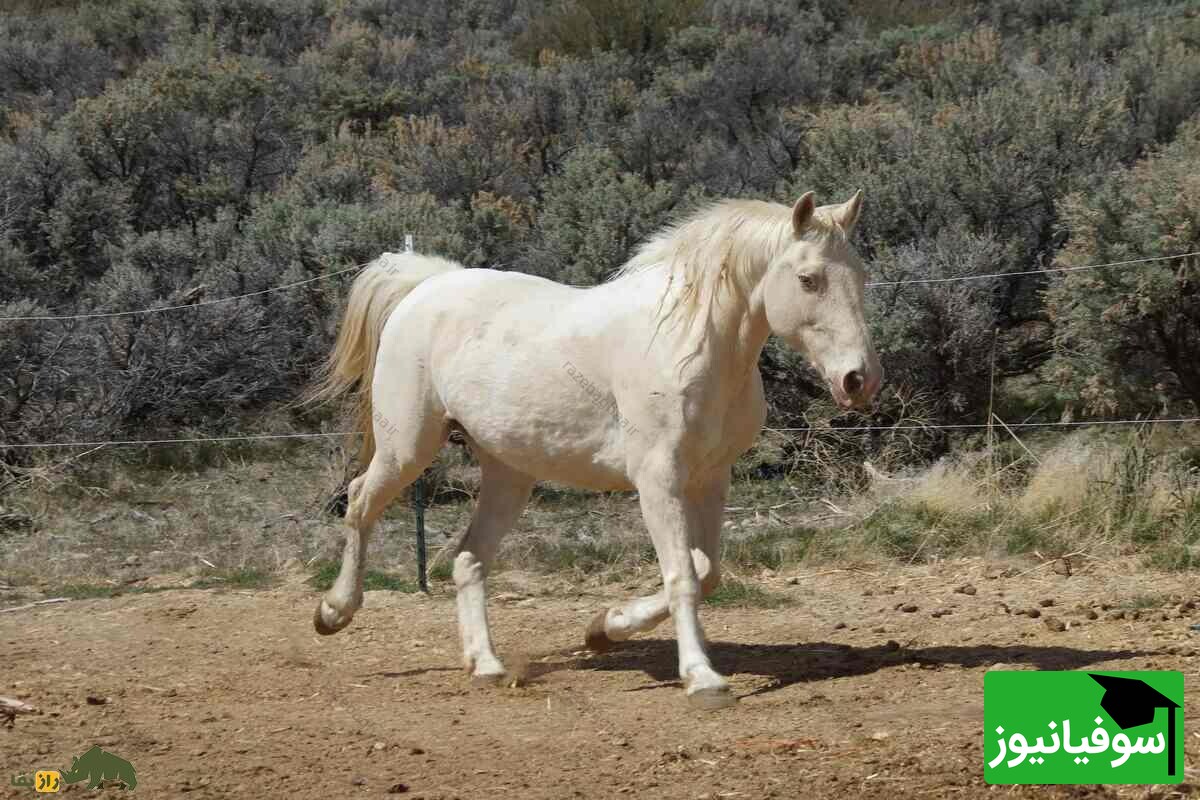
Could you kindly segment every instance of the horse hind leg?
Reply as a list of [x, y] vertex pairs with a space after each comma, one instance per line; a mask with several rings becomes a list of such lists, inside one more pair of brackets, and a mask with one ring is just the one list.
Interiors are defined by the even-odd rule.
[[419, 477], [436, 455], [447, 435], [445, 427], [428, 426], [426, 430], [419, 432], [411, 446], [396, 447], [393, 441], [377, 435], [378, 447], [366, 472], [353, 480], [348, 489], [348, 506], [344, 521], [346, 528], [346, 541], [338, 577], [319, 603], [314, 616], [314, 626], [318, 634], [330, 635], [346, 627], [363, 603], [363, 573], [370, 532], [390, 502]]
[[[639, 633], [648, 632], [670, 617], [669, 601], [665, 588], [652, 595], [634, 598], [619, 606], [611, 607], [598, 612], [589, 623], [585, 635], [585, 646], [593, 652], [601, 653]], [[692, 547], [691, 552], [694, 567], [699, 580], [701, 597], [707, 597], [716, 589], [720, 581], [719, 565], [716, 555], [698, 547]]]
[[493, 684], [505, 677], [505, 668], [495, 654], [491, 638], [486, 606], [486, 578], [503, 537], [513, 526], [527, 503], [534, 482], [532, 478], [509, 467], [476, 449], [482, 468], [482, 480], [478, 502], [467, 531], [463, 538], [453, 564], [453, 577], [457, 587], [457, 606], [464, 667], [476, 684]]
[[[652, 595], [632, 599], [622, 605], [601, 610], [590, 622], [585, 633], [585, 646], [594, 652], [604, 652], [637, 634], [651, 630], [669, 617], [670, 613], [667, 593], [664, 589]], [[719, 587], [721, 579], [720, 560], [720, 534], [729, 479], [724, 474], [698, 493], [696, 498], [699, 510], [699, 528], [691, 548], [692, 561], [699, 583], [701, 598], [709, 596]]]
[[348, 489], [348, 506], [344, 521], [346, 528], [346, 538], [339, 575], [321, 600], [314, 615], [314, 625], [316, 632], [322, 635], [331, 635], [346, 627], [362, 604], [364, 563], [371, 529], [386, 507], [413, 478], [405, 482], [404, 477], [409, 470], [399, 470], [381, 461], [377, 453], [367, 471], [353, 480]]

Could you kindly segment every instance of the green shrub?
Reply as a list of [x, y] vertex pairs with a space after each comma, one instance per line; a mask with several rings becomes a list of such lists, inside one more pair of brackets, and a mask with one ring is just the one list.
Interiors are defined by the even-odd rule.
[[[1172, 407], [1191, 414], [1200, 406], [1200, 340], [1195, 333], [1200, 320], [1200, 257], [1123, 267], [1063, 273], [1054, 278], [1046, 294], [1046, 309], [1055, 325], [1055, 356], [1043, 374], [1085, 413], [1094, 415], [1172, 412]], [[1096, 193], [1068, 195], [1060, 205], [1071, 239], [1059, 263], [1071, 266], [1169, 255], [1200, 250], [1200, 184], [1196, 182], [1194, 166], [1200, 156], [1200, 119], [1182, 127], [1177, 139], [1134, 167], [1115, 173]]]

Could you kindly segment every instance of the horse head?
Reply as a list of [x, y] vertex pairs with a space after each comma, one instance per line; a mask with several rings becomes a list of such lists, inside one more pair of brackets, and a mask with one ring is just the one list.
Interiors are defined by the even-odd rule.
[[769, 264], [760, 284], [761, 298], [771, 330], [810, 361], [823, 374], [837, 403], [844, 408], [869, 406], [882, 382], [882, 370], [866, 324], [864, 304], [865, 269], [849, 238], [861, 211], [862, 191], [844, 203], [816, 208], [812, 191], [804, 194], [793, 206], [791, 239]]

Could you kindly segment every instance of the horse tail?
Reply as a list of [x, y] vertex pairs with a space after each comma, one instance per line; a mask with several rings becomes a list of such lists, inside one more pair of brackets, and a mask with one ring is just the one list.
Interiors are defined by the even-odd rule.
[[302, 401], [307, 405], [319, 405], [347, 396], [351, 398], [352, 414], [357, 430], [363, 431], [364, 441], [358, 457], [364, 467], [370, 463], [375, 451], [372, 412], [372, 384], [380, 340], [384, 326], [394, 309], [419, 283], [433, 276], [462, 268], [458, 263], [436, 257], [388, 253], [376, 260], [359, 273], [352, 285], [342, 322], [333, 350], [319, 371], [315, 382]]

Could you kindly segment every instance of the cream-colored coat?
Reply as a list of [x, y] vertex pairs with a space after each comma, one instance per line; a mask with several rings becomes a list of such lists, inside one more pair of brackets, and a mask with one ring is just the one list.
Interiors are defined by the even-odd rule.
[[472, 523], [458, 543], [454, 569], [465, 666], [477, 680], [496, 680], [505, 673], [490, 643], [483, 580], [502, 536], [513, 526], [538, 479], [593, 489], [635, 489], [662, 568], [664, 589], [604, 612], [589, 626], [587, 642], [600, 650], [673, 616], [678, 637], [681, 674], [690, 700], [706, 708], [732, 702], [727, 683], [710, 665], [697, 615], [697, 601], [719, 583], [719, 531], [732, 463], [752, 444], [765, 419], [765, 400], [756, 361], [772, 331], [806, 355], [827, 378], [834, 397], [845, 406], [870, 402], [882, 377], [863, 316], [863, 269], [847, 239], [860, 211], [861, 193], [842, 205], [816, 208], [809, 192], [792, 207], [749, 201], [721, 202], [651, 239], [611, 282], [578, 289], [517, 273], [460, 268], [452, 262], [413, 254], [383, 256], [356, 279], [339, 339], [318, 397], [327, 398], [359, 388], [359, 420], [368, 431], [366, 472], [351, 483], [347, 543], [340, 576], [316, 610], [317, 631], [330, 634], [346, 626], [361, 603], [363, 558], [369, 530], [382, 511], [435, 457], [453, 426], [462, 429], [482, 467], [483, 481]]

